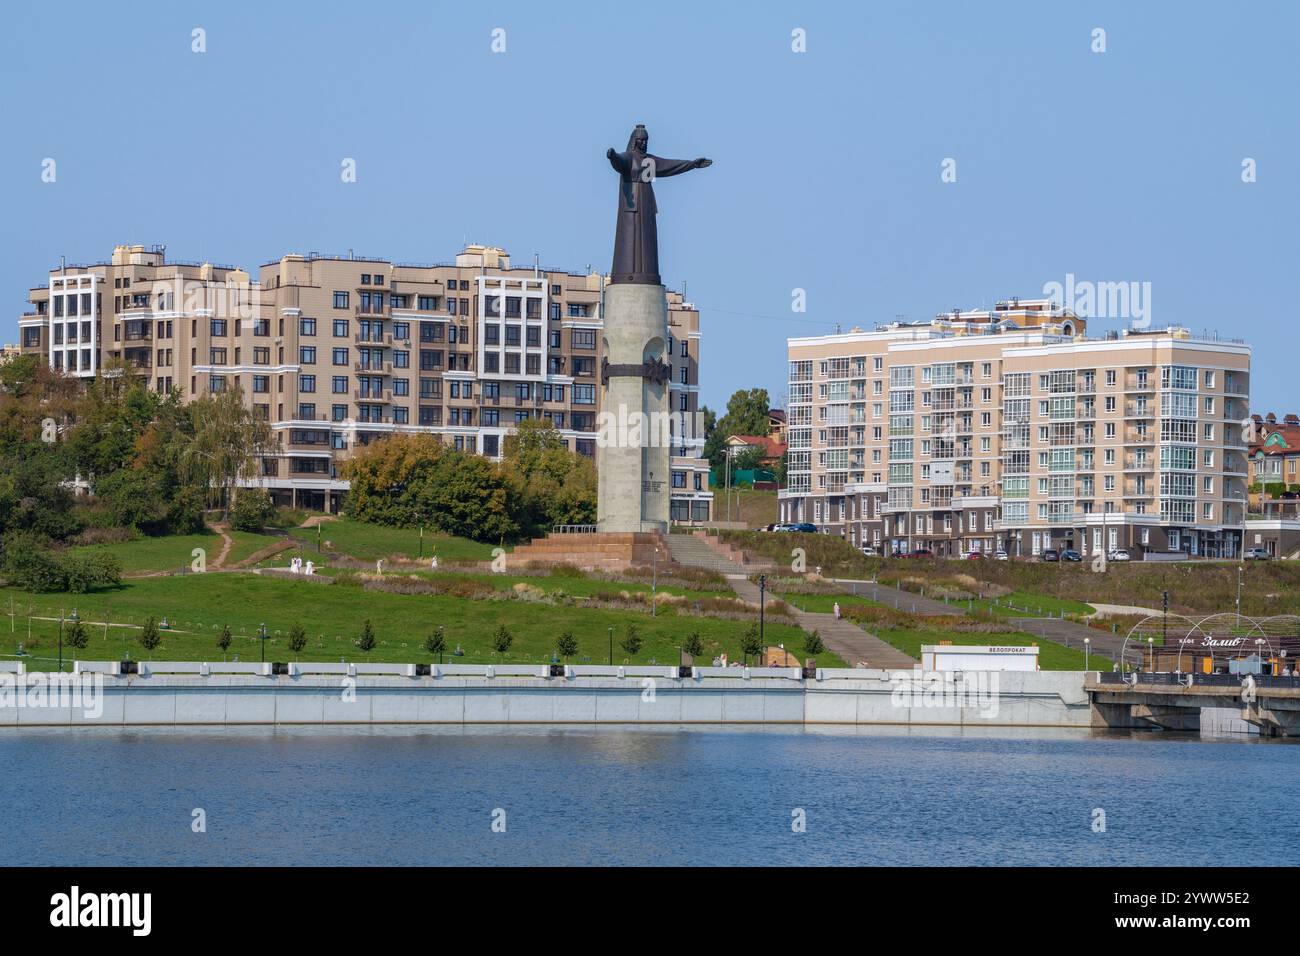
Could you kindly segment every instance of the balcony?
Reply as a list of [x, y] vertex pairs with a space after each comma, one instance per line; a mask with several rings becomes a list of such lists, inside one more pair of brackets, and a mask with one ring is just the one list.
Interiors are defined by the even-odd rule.
[[391, 389], [384, 389], [381, 391], [363, 391], [359, 389], [354, 389], [352, 394], [354, 401], [362, 403], [381, 404], [388, 404], [392, 402], [393, 396]]
[[391, 362], [373, 363], [364, 363], [360, 361], [356, 361], [353, 366], [355, 373], [379, 376], [391, 376], [393, 373], [393, 366]]
[[1124, 442], [1127, 445], [1153, 445], [1155, 441], [1154, 434], [1150, 433], [1140, 434], [1136, 432], [1126, 432]]

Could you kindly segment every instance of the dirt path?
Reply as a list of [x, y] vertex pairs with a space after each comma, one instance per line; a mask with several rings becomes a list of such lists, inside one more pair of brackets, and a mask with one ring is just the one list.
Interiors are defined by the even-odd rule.
[[223, 540], [222, 548], [211, 564], [212, 569], [221, 570], [229, 553], [234, 545], [234, 541], [227, 531], [225, 524], [213, 524], [209, 526], [214, 532], [220, 535]]

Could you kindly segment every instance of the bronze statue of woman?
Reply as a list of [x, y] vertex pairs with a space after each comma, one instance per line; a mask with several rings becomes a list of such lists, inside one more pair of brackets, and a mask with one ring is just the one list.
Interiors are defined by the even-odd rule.
[[661, 158], [648, 153], [648, 134], [644, 125], [638, 124], [630, 136], [627, 149], [620, 153], [608, 148], [607, 159], [620, 176], [619, 202], [611, 283], [661, 284], [658, 261], [656, 217], [657, 211], [652, 182], [657, 178], [672, 176], [697, 168], [705, 168], [713, 164], [710, 159], [677, 160]]

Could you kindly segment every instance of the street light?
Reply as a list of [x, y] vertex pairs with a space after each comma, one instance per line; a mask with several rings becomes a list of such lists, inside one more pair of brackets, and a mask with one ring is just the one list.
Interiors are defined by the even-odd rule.
[[657, 563], [658, 547], [655, 545], [652, 561], [652, 617], [656, 617], [657, 570]]
[[766, 575], [761, 573], [759, 577], [760, 599], [760, 641], [765, 648], [765, 597]]
[[1085, 671], [1089, 670], [1090, 637], [1084, 637], [1085, 653]]
[[1154, 673], [1154, 639], [1152, 636], [1148, 636], [1149, 654], [1149, 671]]
[[1242, 577], [1244, 570], [1244, 565], [1239, 565], [1237, 571], [1238, 580], [1237, 584], [1236, 611], [1238, 620], [1237, 622], [1239, 629], [1241, 624], [1241, 605]]
[[260, 624], [259, 631], [261, 654], [261, 661], [265, 663], [265, 642], [267, 638], [267, 628], [264, 622]]
[[608, 629], [609, 649], [609, 664], [611, 667], [613, 662], [612, 645], [612, 634], [613, 628], [611, 625]]

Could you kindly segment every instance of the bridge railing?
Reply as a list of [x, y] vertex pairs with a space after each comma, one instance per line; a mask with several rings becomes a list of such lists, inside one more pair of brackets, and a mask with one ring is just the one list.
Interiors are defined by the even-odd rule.
[[[1157, 672], [1139, 671], [1126, 674], [1115, 672], [1100, 672], [1098, 683], [1105, 685], [1130, 685], [1134, 683], [1145, 685], [1188, 685], [1189, 678], [1192, 686], [1221, 687], [1241, 687], [1243, 680], [1242, 676], [1231, 674], [1207, 674], [1184, 672]], [[1255, 685], [1261, 688], [1300, 689], [1300, 676], [1255, 675]]]

